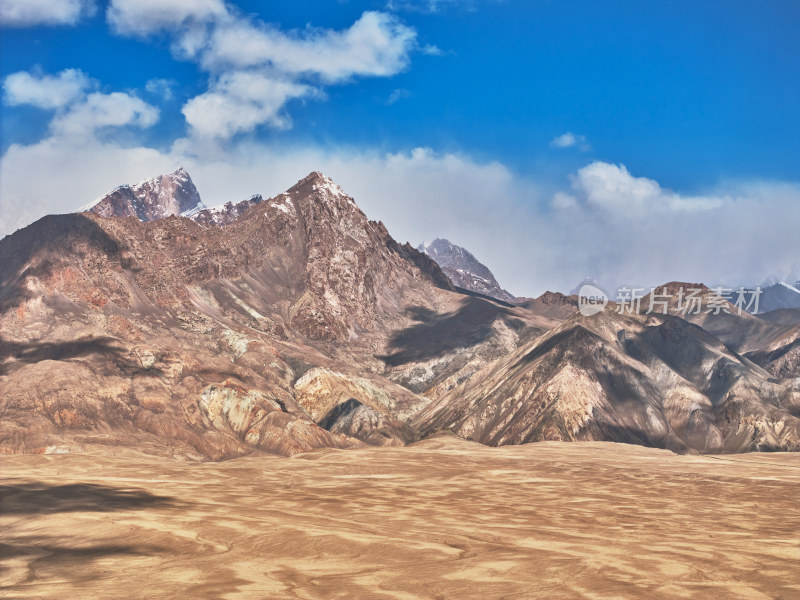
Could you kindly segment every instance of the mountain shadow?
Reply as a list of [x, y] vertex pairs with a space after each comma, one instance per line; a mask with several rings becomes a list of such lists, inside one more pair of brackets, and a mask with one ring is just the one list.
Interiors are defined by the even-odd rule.
[[[117, 345], [115, 338], [105, 337], [99, 337], [57, 342], [17, 342], [7, 341], [0, 338], [0, 375], [8, 374], [12, 369], [13, 365], [26, 364], [32, 364], [46, 360], [64, 361], [98, 354], [113, 363], [113, 370], [129, 376], [141, 373], [160, 374], [160, 369], [146, 369], [136, 362], [127, 358], [124, 354], [124, 348]], [[10, 358], [14, 360], [9, 363], [3, 362]]]
[[512, 314], [509, 310], [490, 301], [471, 296], [465, 298], [460, 308], [456, 312], [438, 313], [417, 305], [406, 309], [405, 314], [419, 323], [394, 333], [389, 342], [389, 346], [397, 351], [388, 355], [378, 356], [386, 365], [394, 367], [414, 362], [422, 362], [455, 351], [456, 349], [473, 347], [487, 340], [492, 335], [492, 328], [496, 320]]
[[51, 485], [39, 482], [20, 482], [0, 485], [0, 515], [28, 515], [76, 512], [111, 512], [121, 510], [162, 509], [185, 508], [185, 503], [177, 501], [170, 497], [152, 494], [144, 490], [83, 483], [58, 485]]
[[121, 259], [122, 249], [117, 241], [110, 237], [95, 221], [83, 214], [48, 215], [21, 230], [0, 240], [0, 313], [20, 304], [30, 298], [32, 294], [25, 285], [27, 277], [47, 278], [56, 265], [61, 264], [73, 257], [83, 257], [91, 251], [96, 251], [110, 260], [117, 262]]

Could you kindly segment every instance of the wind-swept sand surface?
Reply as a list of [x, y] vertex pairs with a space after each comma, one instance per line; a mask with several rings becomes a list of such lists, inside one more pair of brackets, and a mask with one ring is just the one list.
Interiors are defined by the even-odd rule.
[[50, 456], [0, 457], [0, 597], [15, 598], [594, 598], [800, 598], [800, 454], [687, 457], [639, 447], [606, 443], [544, 443], [496, 449], [439, 437], [410, 447], [315, 452], [290, 458], [250, 457], [222, 463], [186, 464], [124, 451]]

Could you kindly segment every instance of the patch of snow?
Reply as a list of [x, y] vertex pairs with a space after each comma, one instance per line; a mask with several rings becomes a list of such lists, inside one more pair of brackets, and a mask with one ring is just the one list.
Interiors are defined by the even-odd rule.
[[202, 201], [198, 200], [198, 203], [194, 207], [183, 212], [180, 216], [186, 217], [190, 217], [195, 214], [207, 208]]
[[315, 191], [320, 191], [325, 193], [328, 197], [337, 198], [346, 198], [348, 202], [353, 203], [353, 200], [343, 191], [341, 187], [330, 178], [324, 175], [323, 174], [321, 183], [315, 183], [312, 188]]
[[134, 192], [138, 192], [142, 188], [147, 186], [153, 188], [156, 194], [160, 194], [160, 187], [162, 176], [157, 176], [159, 177], [145, 179], [131, 186]]

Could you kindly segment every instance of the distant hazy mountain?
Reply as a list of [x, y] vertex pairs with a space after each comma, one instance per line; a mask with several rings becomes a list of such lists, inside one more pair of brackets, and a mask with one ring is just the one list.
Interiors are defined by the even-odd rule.
[[507, 291], [501, 288], [491, 271], [466, 249], [452, 243], [446, 239], [438, 238], [432, 242], [422, 244], [416, 249], [432, 257], [456, 286], [508, 302], [513, 302], [516, 298]]
[[759, 313], [786, 308], [800, 308], [800, 280], [792, 284], [781, 282], [762, 289], [762, 294], [759, 301]]

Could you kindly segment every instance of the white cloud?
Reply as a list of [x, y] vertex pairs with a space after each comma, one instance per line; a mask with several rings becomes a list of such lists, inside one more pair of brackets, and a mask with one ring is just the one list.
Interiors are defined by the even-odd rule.
[[394, 104], [402, 99], [408, 98], [411, 96], [411, 92], [403, 88], [395, 88], [390, 94], [386, 101], [386, 105], [390, 105]]
[[96, 9], [93, 0], [3, 0], [0, 4], [0, 25], [12, 27], [23, 27], [61, 25], [75, 25], [82, 17], [93, 15]]
[[288, 81], [271, 78], [258, 73], [244, 72], [234, 72], [222, 76], [212, 84], [209, 91], [193, 98], [186, 103], [182, 111], [191, 129], [191, 133], [200, 137], [228, 139], [237, 133], [251, 131], [260, 124], [267, 124], [277, 128], [287, 128], [291, 121], [282, 111], [285, 104], [292, 99], [313, 95], [315, 91], [313, 87]]
[[557, 210], [569, 210], [578, 206], [578, 203], [575, 197], [567, 193], [559, 191], [554, 194], [550, 205]]
[[[671, 280], [702, 281], [711, 284], [757, 284], [769, 279], [797, 280], [800, 276], [800, 238], [796, 231], [800, 216], [800, 183], [724, 182], [708, 193], [687, 195], [665, 189], [653, 180], [634, 176], [621, 166], [594, 162], [573, 174], [572, 189], [546, 195], [543, 184], [515, 173], [501, 163], [478, 161], [468, 156], [438, 153], [426, 148], [387, 154], [376, 150], [354, 151], [340, 148], [280, 147], [241, 142], [221, 153], [206, 153], [194, 143], [177, 143], [169, 152], [65, 135], [54, 135], [32, 146], [12, 145], [0, 161], [0, 236], [47, 213], [72, 211], [117, 186], [186, 166], [207, 205], [240, 200], [259, 192], [267, 197], [283, 191], [313, 170], [320, 170], [334, 178], [372, 219], [382, 219], [395, 239], [415, 243], [440, 236], [466, 247], [492, 269], [503, 286], [519, 295], [536, 295], [548, 289], [568, 291], [589, 274], [611, 291], [619, 285], [655, 286]], [[616, 193], [627, 200], [618, 203], [611, 198]]]
[[[611, 290], [622, 285], [648, 287], [675, 280], [704, 282], [708, 284], [755, 285], [772, 278], [797, 278], [800, 274], [800, 236], [792, 233], [800, 219], [800, 184], [753, 182], [746, 184], [728, 182], [705, 194], [683, 194], [663, 188], [656, 180], [631, 175], [623, 165], [594, 162], [578, 170], [572, 177], [572, 194], [557, 192], [551, 200], [552, 213], [546, 217], [542, 241], [557, 251], [559, 270], [549, 275], [555, 281], [561, 279], [561, 273], [570, 273], [577, 284], [579, 275], [591, 275]], [[570, 289], [568, 281], [563, 281], [560, 290]], [[569, 237], [568, 245], [557, 238]]]
[[90, 86], [91, 82], [87, 76], [79, 70], [73, 69], [66, 69], [54, 76], [19, 72], [8, 75], [3, 82], [4, 96], [5, 103], [12, 106], [26, 104], [45, 109], [55, 109], [63, 107], [84, 95], [86, 89]]
[[570, 132], [567, 132], [554, 138], [550, 143], [551, 146], [558, 148], [564, 148], [577, 147], [583, 151], [587, 151], [591, 149], [590, 145], [588, 144], [585, 136], [581, 135], [577, 135]]
[[107, 12], [107, 20], [115, 32], [123, 35], [146, 36], [154, 33], [228, 17], [228, 10], [222, 0], [111, 0]]
[[419, 49], [424, 54], [430, 56], [443, 56], [447, 54], [453, 54], [452, 50], [451, 52], [446, 52], [437, 46], [432, 44], [426, 44]]
[[158, 121], [159, 115], [158, 109], [138, 98], [129, 94], [120, 92], [109, 93], [111, 94], [95, 93], [90, 94], [82, 101], [74, 105], [64, 113], [57, 115], [51, 123], [51, 130], [58, 136], [85, 136], [90, 135], [98, 129], [105, 127], [114, 127], [131, 126], [139, 128], [150, 127]]
[[643, 177], [633, 177], [624, 165], [617, 165], [596, 161], [578, 170], [572, 178], [572, 188], [582, 194], [588, 204], [612, 213], [621, 218], [638, 217], [642, 211], [657, 212], [663, 210], [690, 211], [704, 210], [720, 207], [725, 202], [725, 198], [711, 197], [686, 197], [662, 188], [656, 181]]
[[12, 106], [27, 104], [56, 111], [49, 125], [52, 136], [92, 137], [98, 129], [109, 127], [120, 127], [127, 126], [143, 128], [153, 125], [160, 118], [158, 109], [129, 93], [117, 92], [111, 93], [87, 92], [98, 84], [78, 69], [66, 69], [55, 75], [25, 72], [18, 72], [7, 76], [3, 82], [5, 104]]
[[[320, 86], [346, 82], [355, 77], [383, 77], [393, 75], [405, 69], [416, 46], [416, 32], [394, 16], [383, 12], [366, 11], [349, 27], [338, 31], [308, 26], [301, 30], [283, 31], [275, 26], [241, 14], [220, 0], [203, 0], [199, 2], [184, 0], [112, 0], [107, 13], [108, 21], [117, 33], [142, 37], [163, 32], [170, 36], [173, 53], [180, 58], [194, 61], [209, 74], [209, 89], [186, 103], [182, 111], [189, 122], [191, 134], [221, 140], [263, 125], [278, 128], [286, 128], [291, 122], [285, 111], [285, 103], [300, 97], [323, 97]], [[263, 96], [259, 98], [239, 83], [246, 81], [253, 82]]]
[[147, 81], [145, 87], [146, 91], [152, 94], [160, 97], [167, 101], [173, 98], [173, 89], [176, 84], [175, 80], [160, 78], [154, 78]]
[[397, 73], [407, 66], [410, 52], [415, 42], [415, 32], [389, 14], [367, 11], [347, 29], [340, 31], [321, 29], [307, 29], [301, 32], [284, 33], [273, 27], [239, 19], [231, 23], [217, 26], [211, 35], [209, 47], [202, 52], [202, 64], [210, 71], [256, 67], [267, 67], [289, 75], [314, 75], [329, 83], [344, 81], [354, 76], [385, 76]]

